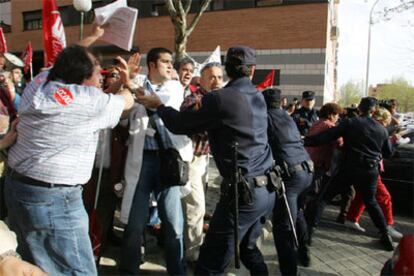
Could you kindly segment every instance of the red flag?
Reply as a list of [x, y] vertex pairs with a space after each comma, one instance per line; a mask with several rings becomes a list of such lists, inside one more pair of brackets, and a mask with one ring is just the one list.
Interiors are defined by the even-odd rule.
[[44, 56], [44, 63], [45, 67], [50, 67], [55, 61], [57, 56], [66, 46], [66, 41], [64, 29], [60, 15], [55, 0], [43, 0], [43, 38], [45, 55]]
[[6, 53], [7, 51], [7, 46], [5, 38], [3, 31], [3, 28], [0, 27], [0, 53]]
[[24, 70], [25, 74], [27, 74], [31, 67], [33, 55], [31, 42], [29, 41], [24, 52], [22, 53], [21, 58], [24, 63]]
[[265, 78], [260, 84], [256, 85], [256, 87], [260, 92], [268, 87], [272, 86], [274, 82], [275, 73], [275, 69], [273, 69]]

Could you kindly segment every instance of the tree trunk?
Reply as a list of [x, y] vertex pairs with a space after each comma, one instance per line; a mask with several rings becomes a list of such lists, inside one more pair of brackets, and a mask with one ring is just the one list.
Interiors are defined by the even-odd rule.
[[211, 0], [203, 0], [200, 7], [200, 10], [194, 15], [190, 24], [187, 24], [187, 16], [190, 10], [191, 6], [192, 0], [165, 0], [168, 11], [170, 15], [171, 20], [175, 30], [175, 48], [176, 60], [181, 59], [187, 56], [186, 50], [186, 46], [188, 38], [196, 26], [205, 10], [209, 7]]
[[178, 60], [179, 60], [187, 56], [186, 49], [188, 37], [184, 35], [185, 36], [178, 36], [178, 34], [175, 40], [175, 52], [176, 56], [175, 59]]

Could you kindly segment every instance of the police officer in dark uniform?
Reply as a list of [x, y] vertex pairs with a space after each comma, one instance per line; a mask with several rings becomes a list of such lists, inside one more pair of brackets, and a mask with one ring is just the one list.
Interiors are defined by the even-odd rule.
[[297, 126], [301, 135], [306, 136], [312, 124], [318, 120], [317, 112], [314, 108], [315, 102], [315, 92], [311, 91], [304, 91], [302, 94], [301, 108], [297, 110], [291, 115]]
[[356, 189], [360, 191], [369, 214], [376, 227], [380, 230], [381, 236], [381, 241], [386, 250], [393, 251], [393, 246], [392, 239], [388, 232], [383, 213], [378, 204], [375, 196], [379, 171], [379, 163], [382, 158], [389, 158], [392, 154], [392, 148], [388, 136], [387, 130], [375, 120], [371, 116], [375, 109], [378, 101], [372, 97], [364, 97], [361, 101], [358, 107], [361, 116], [343, 120], [337, 127], [329, 129], [314, 136], [305, 137], [305, 146], [315, 146], [327, 143], [342, 137], [344, 141], [344, 159], [337, 174], [333, 177], [332, 182], [336, 184], [337, 189], [328, 189], [323, 197], [313, 212], [309, 215], [309, 231], [313, 233], [313, 228], [317, 225], [324, 209], [328, 202], [340, 191], [348, 186], [353, 184]]
[[156, 96], [138, 96], [138, 101], [150, 108], [157, 108], [157, 112], [169, 130], [177, 134], [190, 134], [197, 133], [207, 130], [210, 147], [219, 171], [224, 180], [222, 186], [222, 192], [200, 252], [195, 275], [216, 274], [223, 274], [229, 264], [234, 253], [234, 239], [233, 232], [234, 220], [231, 201], [228, 190], [228, 185], [232, 170], [231, 162], [233, 141], [238, 143], [238, 166], [241, 170], [246, 183], [249, 200], [239, 202], [239, 226], [240, 258], [244, 265], [254, 275], [267, 275], [268, 271], [261, 252], [256, 245], [256, 241], [260, 234], [266, 217], [273, 209], [275, 197], [265, 186], [266, 173], [272, 168], [273, 159], [267, 137], [267, 120], [266, 105], [262, 94], [258, 93], [251, 81], [256, 63], [256, 55], [254, 50], [245, 46], [235, 46], [228, 50], [226, 59], [225, 68], [230, 81], [223, 89], [211, 92], [204, 96], [199, 111], [189, 110], [179, 112], [170, 107], [164, 106]]
[[310, 186], [313, 176], [313, 163], [304, 147], [298, 130], [292, 118], [280, 106], [281, 91], [278, 89], [267, 89], [262, 92], [264, 96], [268, 110], [268, 135], [269, 141], [275, 161], [275, 164], [282, 168], [282, 176], [286, 189], [286, 195], [294, 224], [297, 220], [297, 229], [299, 244], [298, 253], [296, 250], [291, 226], [289, 222], [288, 214], [282, 200], [277, 200], [275, 206], [273, 214], [273, 233], [282, 275], [297, 275], [297, 256], [303, 265], [308, 266], [310, 261], [309, 253], [306, 241], [307, 237], [306, 222], [303, 215], [302, 203], [299, 203], [299, 196], [303, 197], [305, 189]]

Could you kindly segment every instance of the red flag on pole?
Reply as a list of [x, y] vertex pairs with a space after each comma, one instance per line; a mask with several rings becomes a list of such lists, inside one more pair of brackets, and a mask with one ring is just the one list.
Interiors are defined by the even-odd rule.
[[7, 46], [5, 38], [3, 31], [3, 28], [0, 27], [0, 53], [6, 53], [7, 51]]
[[66, 46], [66, 41], [64, 29], [60, 15], [55, 0], [43, 0], [43, 29], [44, 55], [44, 63], [45, 67], [50, 67], [55, 61], [57, 56]]
[[24, 70], [25, 74], [27, 74], [31, 67], [33, 55], [31, 42], [29, 41], [24, 52], [22, 53], [21, 58], [24, 63]]
[[256, 85], [256, 87], [260, 92], [268, 87], [272, 86], [274, 82], [275, 73], [275, 69], [273, 69], [265, 78], [260, 84]]

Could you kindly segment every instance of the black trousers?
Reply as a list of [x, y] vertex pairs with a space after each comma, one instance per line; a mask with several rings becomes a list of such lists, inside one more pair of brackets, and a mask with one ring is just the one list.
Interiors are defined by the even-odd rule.
[[328, 189], [314, 209], [309, 217], [309, 223], [312, 228], [317, 225], [327, 204], [338, 194], [349, 190], [349, 186], [354, 185], [356, 189], [360, 191], [368, 212], [374, 224], [382, 234], [387, 232], [387, 225], [382, 211], [379, 206], [375, 196], [377, 187], [377, 180], [379, 172], [377, 168], [364, 168], [364, 166], [358, 166], [351, 164], [344, 164], [336, 176], [333, 177], [332, 182], [333, 188]]
[[[280, 268], [282, 275], [297, 275], [297, 256], [292, 229], [290, 225], [289, 219], [283, 199], [278, 199], [275, 204], [275, 207], [273, 213], [273, 234], [279, 262]], [[298, 206], [303, 205], [297, 201], [300, 198], [304, 198], [300, 195], [311, 185], [313, 174], [305, 171], [295, 173], [290, 179], [284, 179], [286, 190], [286, 195], [291, 213], [294, 224], [301, 226], [297, 232], [299, 244], [303, 244], [307, 235], [306, 224], [304, 219], [303, 212]]]

